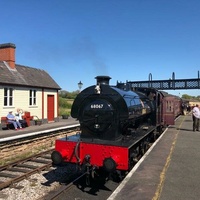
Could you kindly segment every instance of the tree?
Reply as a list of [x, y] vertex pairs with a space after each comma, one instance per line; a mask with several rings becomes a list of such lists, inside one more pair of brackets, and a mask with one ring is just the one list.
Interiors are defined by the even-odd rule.
[[65, 98], [68, 99], [75, 99], [79, 92], [77, 89], [77, 91], [69, 92], [65, 90], [61, 90], [60, 92], [59, 90], [59, 97]]
[[184, 94], [182, 96], [183, 99], [191, 99], [192, 97], [190, 95]]

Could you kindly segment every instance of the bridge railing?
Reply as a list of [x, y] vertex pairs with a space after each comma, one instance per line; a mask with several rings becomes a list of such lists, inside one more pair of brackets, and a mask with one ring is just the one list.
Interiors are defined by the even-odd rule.
[[151, 87], [162, 90], [166, 90], [189, 89], [200, 89], [200, 83], [199, 70], [198, 72], [198, 78], [186, 79], [175, 79], [175, 74], [173, 71], [172, 75], [172, 79], [166, 80], [152, 80], [152, 75], [150, 72], [149, 76], [149, 80], [147, 81], [127, 81], [128, 84], [131, 84], [131, 87]]

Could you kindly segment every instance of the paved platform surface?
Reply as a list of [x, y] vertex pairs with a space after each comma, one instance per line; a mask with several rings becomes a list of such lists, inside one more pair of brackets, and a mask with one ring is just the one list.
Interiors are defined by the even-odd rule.
[[168, 129], [159, 139], [156, 144], [152, 146], [146, 154], [144, 159], [138, 162], [131, 172], [122, 183], [108, 199], [109, 200], [126, 200], [128, 199], [141, 200], [199, 200], [200, 198], [200, 132], [192, 132], [192, 118], [190, 114], [186, 116], [180, 116], [177, 120], [175, 125], [168, 128]]
[[0, 143], [1, 141], [1, 140], [12, 137], [21, 135], [22, 136], [26, 134], [29, 134], [39, 132], [37, 133], [44, 131], [51, 131], [53, 129], [62, 129], [72, 125], [78, 125], [79, 123], [78, 121], [71, 117], [67, 118], [69, 119], [59, 119], [59, 121], [57, 122], [53, 122], [40, 125], [36, 125], [27, 127], [22, 130], [20, 130], [16, 131], [12, 129], [8, 130], [0, 130]]

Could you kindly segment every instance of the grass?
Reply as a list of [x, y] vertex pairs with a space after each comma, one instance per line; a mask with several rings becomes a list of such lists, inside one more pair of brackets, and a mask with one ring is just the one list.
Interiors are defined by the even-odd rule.
[[59, 98], [59, 106], [60, 104], [59, 111], [59, 116], [66, 115], [70, 116], [71, 112], [71, 108], [74, 100], [72, 99]]
[[22, 153], [18, 153], [18, 155], [11, 155], [7, 157], [9, 158], [1, 159], [0, 162], [0, 166], [2, 166], [6, 164], [7, 164], [23, 159], [25, 159], [33, 155], [35, 155], [41, 152], [50, 148], [50, 147], [45, 144], [45, 145], [38, 146], [38, 147], [33, 149], [25, 150], [26, 151]]

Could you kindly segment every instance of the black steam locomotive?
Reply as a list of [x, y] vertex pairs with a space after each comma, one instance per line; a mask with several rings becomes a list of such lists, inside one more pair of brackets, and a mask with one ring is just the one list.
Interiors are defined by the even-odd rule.
[[173, 124], [175, 119], [181, 112], [181, 99], [177, 97], [157, 90], [153, 88], [131, 88], [131, 85], [119, 83], [115, 86], [110, 86], [109, 84], [110, 76], [96, 76], [97, 81], [96, 85], [91, 86], [79, 93], [72, 106], [71, 112], [71, 116], [79, 120], [80, 124], [81, 133], [76, 135], [61, 139], [56, 140], [55, 150], [52, 154], [52, 159], [55, 164], [59, 164], [63, 162], [77, 163], [81, 166], [86, 166], [91, 169], [101, 169], [109, 173], [112, 173], [118, 171], [128, 172], [134, 164], [147, 149], [150, 142], [155, 139], [165, 126]]
[[110, 141], [114, 141], [121, 140], [125, 135], [129, 135], [141, 126], [146, 126], [156, 124], [155, 113], [156, 109], [154, 103], [146, 96], [140, 92], [130, 91], [126, 91], [116, 87], [109, 86], [109, 81], [110, 77], [105, 76], [97, 77], [97, 85], [89, 87], [77, 96], [72, 107], [71, 113], [72, 117], [76, 118], [79, 120], [81, 127], [81, 138], [92, 140], [97, 139]]

